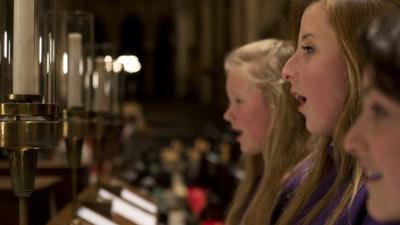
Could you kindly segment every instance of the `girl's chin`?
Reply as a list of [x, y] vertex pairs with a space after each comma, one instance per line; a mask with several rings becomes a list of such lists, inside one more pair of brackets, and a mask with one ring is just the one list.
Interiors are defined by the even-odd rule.
[[248, 155], [253, 155], [261, 153], [261, 148], [252, 147], [243, 145], [244, 144], [240, 144], [241, 150], [242, 153]]

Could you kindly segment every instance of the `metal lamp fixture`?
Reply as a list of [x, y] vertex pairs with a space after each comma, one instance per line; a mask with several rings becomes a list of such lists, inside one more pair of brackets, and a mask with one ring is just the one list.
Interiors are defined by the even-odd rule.
[[71, 169], [72, 199], [71, 207], [72, 219], [71, 224], [79, 224], [79, 220], [74, 219], [78, 205], [77, 192], [77, 171], [81, 164], [82, 147], [84, 138], [94, 135], [91, 120], [93, 116], [90, 110], [90, 85], [91, 75], [93, 71], [93, 54], [92, 50], [85, 47], [92, 45], [93, 41], [94, 27], [94, 17], [92, 13], [79, 11], [70, 11], [61, 13], [57, 16], [57, 34], [59, 42], [59, 47], [57, 50], [57, 77], [60, 83], [60, 87], [58, 90], [58, 94], [63, 110], [63, 137], [66, 143], [68, 164]]
[[50, 148], [57, 146], [59, 137], [60, 116], [59, 108], [55, 99], [55, 49], [55, 5], [53, 0], [5, 0], [0, 3], [1, 16], [0, 31], [0, 110], [0, 148], [7, 150], [9, 154], [10, 173], [14, 192], [20, 199], [20, 225], [28, 224], [27, 200], [34, 188], [34, 182], [38, 150]]

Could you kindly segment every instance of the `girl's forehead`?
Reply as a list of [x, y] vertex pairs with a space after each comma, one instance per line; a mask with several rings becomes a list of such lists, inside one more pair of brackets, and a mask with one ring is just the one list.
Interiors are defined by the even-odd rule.
[[324, 7], [323, 3], [317, 2], [319, 3], [315, 3], [308, 8], [303, 15], [301, 22], [300, 27], [298, 38], [299, 43], [307, 39], [315, 39], [322, 40], [328, 43], [337, 42], [336, 32], [335, 31], [329, 22], [327, 12]]
[[324, 28], [328, 27], [329, 24], [327, 12], [322, 3], [318, 2], [316, 2], [307, 7], [302, 16], [301, 21], [301, 26], [304, 30], [304, 26], [305, 24], [308, 29], [319, 28]]
[[245, 74], [241, 73], [243, 72], [235, 71], [237, 72], [233, 72], [229, 73], [227, 81], [228, 85], [228, 86], [243, 87], [251, 87], [256, 85], [252, 83]]

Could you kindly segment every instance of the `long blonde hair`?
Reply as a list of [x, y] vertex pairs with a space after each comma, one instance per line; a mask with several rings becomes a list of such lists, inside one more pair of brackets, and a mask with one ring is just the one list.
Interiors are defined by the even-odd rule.
[[275, 39], [266, 39], [249, 44], [235, 50], [226, 57], [225, 64], [225, 68], [227, 75], [231, 71], [241, 70], [245, 76], [261, 90], [266, 103], [271, 107], [270, 123], [266, 133], [262, 155], [245, 156], [245, 175], [238, 187], [235, 194], [234, 199], [226, 220], [226, 225], [235, 225], [240, 223], [247, 224], [261, 224], [265, 225], [270, 219], [282, 186], [283, 178], [307, 153], [304, 144], [308, 136], [304, 123], [304, 119], [297, 111], [297, 105], [296, 101], [290, 94], [290, 89], [289, 84], [281, 80], [281, 69], [293, 52], [293, 48], [289, 42]]
[[[389, 1], [387, 0], [320, 0], [324, 6], [328, 15], [329, 22], [335, 32], [337, 40], [340, 45], [347, 67], [348, 95], [338, 120], [332, 137], [325, 137], [323, 143], [318, 147], [313, 166], [308, 176], [298, 190], [296, 196], [292, 200], [278, 221], [277, 225], [287, 225], [293, 223], [299, 212], [305, 205], [310, 198], [313, 192], [317, 189], [328, 170], [334, 166], [337, 173], [333, 184], [328, 191], [305, 215], [300, 224], [310, 224], [323, 209], [336, 198], [338, 194], [343, 193], [337, 206], [333, 211], [326, 222], [326, 224], [334, 224], [345, 209], [349, 207], [360, 187], [362, 174], [361, 170], [356, 161], [352, 156], [347, 155], [343, 149], [343, 140], [346, 133], [354, 122], [360, 111], [361, 107], [360, 88], [362, 66], [365, 60], [358, 42], [357, 33], [354, 29], [361, 26], [371, 20], [376, 15], [381, 12]], [[292, 39], [296, 42], [299, 31], [301, 17], [307, 7], [313, 3], [319, 1], [311, 0], [306, 1], [294, 1], [293, 8]], [[333, 160], [326, 148], [330, 142], [333, 146]]]

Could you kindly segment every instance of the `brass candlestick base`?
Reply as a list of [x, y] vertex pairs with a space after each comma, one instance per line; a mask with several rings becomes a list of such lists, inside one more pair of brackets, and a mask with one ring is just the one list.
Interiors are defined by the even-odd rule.
[[94, 157], [96, 168], [97, 175], [96, 188], [98, 189], [100, 185], [103, 181], [103, 165], [106, 158], [105, 145], [105, 139], [108, 134], [108, 115], [109, 114], [105, 113], [96, 112], [96, 116], [93, 119], [93, 124], [95, 128], [94, 143]]
[[91, 125], [90, 120], [91, 114], [79, 108], [74, 109], [63, 110], [63, 136], [66, 142], [68, 163], [71, 168], [78, 168], [81, 163], [81, 152], [84, 138], [92, 136]]
[[82, 147], [84, 138], [91, 136], [90, 127], [90, 118], [91, 114], [85, 111], [81, 108], [74, 108], [74, 109], [63, 110], [63, 135], [66, 143], [68, 164], [71, 169], [72, 203], [71, 201], [72, 220], [69, 224], [76, 224], [78, 220], [74, 219], [76, 211], [78, 206], [77, 191], [77, 171], [81, 164]]
[[107, 127], [108, 133], [105, 138], [105, 147], [104, 153], [106, 158], [112, 161], [112, 166], [111, 171], [115, 171], [114, 163], [114, 159], [121, 147], [121, 138], [123, 127], [124, 122], [123, 124], [122, 116], [114, 115], [113, 114], [110, 118]]
[[42, 104], [40, 96], [34, 95], [9, 95], [6, 102], [0, 103], [0, 147], [10, 151], [9, 164], [13, 190], [16, 195], [20, 198], [20, 224], [27, 224], [27, 205], [26, 198], [30, 196], [34, 188], [34, 180], [36, 168], [38, 150], [50, 148], [57, 146], [60, 137], [59, 126], [59, 109], [57, 105], [53, 104]]
[[123, 125], [122, 120], [118, 120], [118, 118], [108, 113], [96, 113], [96, 116], [94, 120], [95, 130], [95, 138], [94, 142], [95, 150], [95, 158], [97, 170], [97, 187], [103, 182], [103, 165], [105, 161], [111, 159], [113, 156], [113, 149], [118, 145], [120, 134], [122, 130]]
[[37, 149], [21, 149], [19, 150], [15, 150], [11, 151], [9, 155], [10, 171], [12, 182], [13, 189], [15, 194], [20, 197], [29, 197], [34, 189], [34, 181], [36, 169], [37, 159]]

